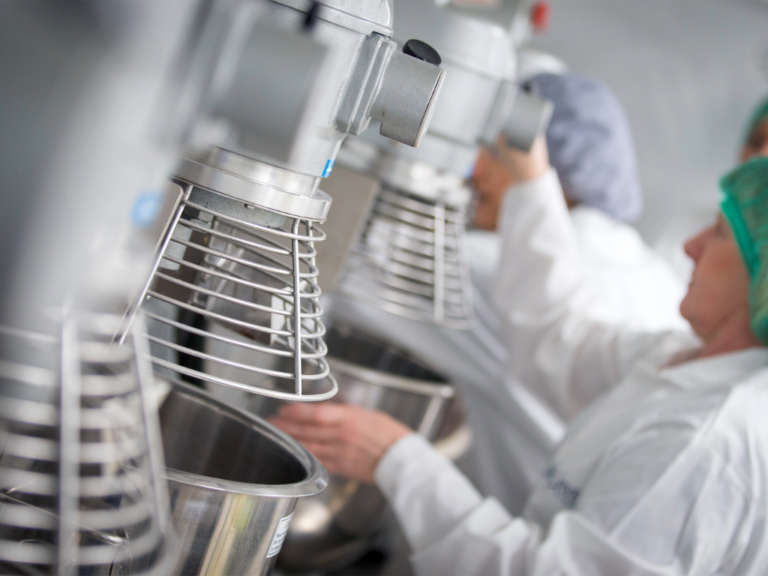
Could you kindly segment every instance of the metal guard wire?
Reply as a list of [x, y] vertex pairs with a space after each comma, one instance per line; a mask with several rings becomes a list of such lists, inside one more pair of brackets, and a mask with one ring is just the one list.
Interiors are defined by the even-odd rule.
[[[323, 340], [325, 328], [321, 320], [323, 309], [319, 302], [321, 291], [317, 283], [314, 242], [324, 240], [326, 236], [312, 221], [284, 216], [281, 227], [243, 220], [194, 200], [210, 194], [218, 206], [234, 200], [211, 191], [192, 187], [186, 190], [164, 240], [142, 300], [147, 319], [167, 327], [165, 336], [151, 329], [149, 339], [154, 346], [152, 361], [156, 366], [195, 379], [281, 399], [319, 401], [333, 397], [338, 389], [325, 358], [328, 350]], [[305, 393], [303, 383], [323, 379], [330, 383], [330, 389], [315, 393]], [[256, 354], [244, 362], [231, 360], [238, 350]], [[180, 333], [184, 339], [201, 338], [205, 346], [189, 346], [180, 341]], [[181, 319], [184, 314], [198, 315], [205, 320], [197, 325]], [[226, 369], [234, 377], [223, 377], [213, 372]], [[226, 334], [210, 329], [211, 322], [225, 329]], [[193, 367], [180, 361], [181, 357], [194, 358]]]
[[438, 200], [434, 201], [391, 188], [384, 188], [378, 197], [364, 231], [349, 260], [340, 289], [344, 294], [394, 314], [421, 321], [456, 329], [468, 329], [472, 315], [471, 291], [464, 244], [465, 226], [465, 210]]

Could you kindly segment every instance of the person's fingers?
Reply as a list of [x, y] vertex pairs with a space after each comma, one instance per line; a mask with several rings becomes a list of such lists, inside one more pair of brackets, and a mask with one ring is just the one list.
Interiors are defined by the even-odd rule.
[[301, 444], [319, 459], [322, 461], [331, 461], [337, 463], [345, 460], [346, 453], [341, 446], [335, 443], [327, 443], [315, 440], [308, 439]]
[[301, 443], [310, 453], [314, 455], [329, 472], [334, 473], [342, 473], [348, 475], [356, 468], [360, 466], [359, 460], [352, 455], [340, 445], [331, 443], [325, 443], [311, 440], [307, 440]]
[[314, 422], [316, 419], [316, 413], [317, 405], [305, 403], [292, 403], [281, 406], [278, 412], [278, 416], [283, 420], [288, 420], [298, 422]]
[[296, 403], [283, 405], [278, 413], [281, 419], [310, 423], [325, 424], [325, 425], [339, 423], [345, 419], [350, 412], [351, 406], [328, 402], [320, 404]]
[[304, 443], [303, 445], [330, 473], [335, 474], [339, 473], [344, 467], [334, 455], [323, 449], [323, 445], [317, 445], [309, 443]]
[[319, 438], [317, 434], [296, 434], [294, 429], [280, 421], [276, 421], [275, 425], [282, 430], [290, 435], [320, 460], [325, 464], [324, 460], [332, 460], [336, 462], [344, 459], [349, 452], [347, 447], [343, 442], [339, 442], [337, 438], [323, 439]]
[[306, 447], [321, 463], [329, 473], [366, 482], [373, 482], [373, 471], [375, 467], [375, 463], [367, 459], [356, 457], [354, 454], [344, 453], [337, 448], [323, 444], [315, 444], [309, 443]]
[[269, 422], [296, 439], [312, 438], [324, 441], [330, 441], [338, 439], [339, 435], [339, 430], [338, 426], [319, 426], [315, 424], [309, 424], [281, 418], [271, 418]]

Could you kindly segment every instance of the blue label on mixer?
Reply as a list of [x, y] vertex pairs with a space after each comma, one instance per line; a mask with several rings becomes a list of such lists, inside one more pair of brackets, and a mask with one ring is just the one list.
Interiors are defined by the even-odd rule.
[[333, 168], [335, 161], [336, 160], [329, 159], [326, 163], [322, 176], [324, 178], [329, 176]]
[[132, 214], [132, 219], [134, 224], [139, 227], [146, 227], [151, 225], [157, 217], [163, 204], [163, 194], [158, 191], [148, 191], [142, 193], [137, 199], [133, 207]]

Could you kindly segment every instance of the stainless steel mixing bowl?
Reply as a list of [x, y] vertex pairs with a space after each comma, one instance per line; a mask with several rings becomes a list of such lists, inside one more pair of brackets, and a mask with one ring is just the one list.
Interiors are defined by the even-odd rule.
[[[445, 379], [422, 364], [407, 353], [389, 344], [374, 339], [360, 332], [340, 327], [332, 327], [325, 338], [329, 348], [328, 362], [339, 385], [339, 392], [333, 401], [349, 403], [387, 412], [431, 440], [447, 436], [457, 428], [460, 421], [454, 410], [454, 392]], [[327, 489], [318, 495], [300, 500], [297, 504], [292, 523], [277, 563], [278, 568], [288, 574], [340, 568], [355, 561], [386, 533], [391, 521], [391, 513], [383, 496], [375, 486], [332, 475]], [[248, 399], [248, 410], [265, 417], [275, 413], [283, 402], [269, 398], [254, 396]]]
[[178, 539], [177, 559], [170, 574], [188, 576], [255, 576], [268, 574], [273, 566], [299, 498], [318, 495], [327, 484], [328, 475], [320, 463], [295, 441], [258, 417], [225, 404], [199, 389], [180, 383], [173, 383], [159, 410], [173, 523]]

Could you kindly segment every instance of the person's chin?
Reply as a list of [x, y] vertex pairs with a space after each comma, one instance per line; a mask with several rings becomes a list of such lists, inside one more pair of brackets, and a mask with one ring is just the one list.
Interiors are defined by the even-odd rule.
[[692, 302], [693, 298], [690, 292], [691, 288], [689, 285], [689, 291], [686, 295], [682, 300], [679, 306], [679, 310], [680, 314], [686, 321], [691, 322]]

